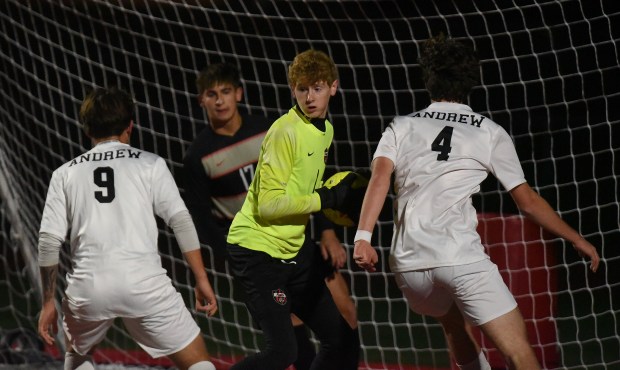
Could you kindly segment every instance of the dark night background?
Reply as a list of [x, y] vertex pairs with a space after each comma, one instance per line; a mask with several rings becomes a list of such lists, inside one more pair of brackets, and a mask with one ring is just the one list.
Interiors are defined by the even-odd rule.
[[[598, 274], [588, 273], [581, 259], [567, 243], [544, 235], [558, 265], [550, 268], [558, 278], [558, 290], [580, 292], [566, 300], [571, 315], [577, 315], [576, 299], [596, 306], [609, 317], [619, 310], [620, 287], [616, 271], [620, 266], [619, 200], [620, 146], [620, 70], [618, 66], [618, 40], [620, 36], [620, 2], [616, 1], [410, 1], [182, 1], [0, 1], [0, 152], [10, 164], [2, 167], [17, 202], [24, 206], [18, 211], [31, 245], [35, 245], [46, 189], [53, 169], [91, 147], [76, 122], [79, 105], [86, 92], [95, 86], [118, 85], [132, 92], [138, 104], [137, 125], [131, 144], [164, 156], [178, 181], [184, 152], [206, 119], [196, 101], [194, 82], [197, 71], [209, 63], [227, 61], [240, 66], [245, 92], [243, 108], [254, 114], [277, 116], [290, 108], [291, 99], [286, 80], [286, 67], [297, 53], [311, 47], [327, 51], [339, 66], [341, 90], [330, 105], [330, 118], [335, 127], [335, 140], [329, 163], [328, 173], [368, 166], [381, 133], [393, 117], [424, 108], [430, 101], [422, 83], [416, 60], [422, 40], [441, 32], [474, 44], [482, 61], [482, 83], [470, 94], [470, 106], [503, 126], [513, 138], [528, 181], [573, 226], [598, 248], [603, 260]], [[511, 198], [491, 175], [473, 201], [481, 214], [518, 214]], [[361, 302], [369, 295], [398, 296], [384, 274], [369, 279], [356, 270], [348, 275]], [[4, 281], [14, 281], [23, 271], [23, 262], [9, 246], [16, 243], [9, 230], [1, 234]], [[374, 235], [381, 248], [381, 270], [386, 272], [391, 232], [391, 203], [389, 199]], [[168, 234], [162, 229], [164, 262], [171, 271], [182, 267]], [[615, 332], [601, 341], [617, 349], [619, 329], [615, 318]], [[355, 229], [338, 231], [349, 247]], [[11, 229], [11, 220], [3, 215], [3, 231]], [[35, 302], [28, 311], [38, 312]]]

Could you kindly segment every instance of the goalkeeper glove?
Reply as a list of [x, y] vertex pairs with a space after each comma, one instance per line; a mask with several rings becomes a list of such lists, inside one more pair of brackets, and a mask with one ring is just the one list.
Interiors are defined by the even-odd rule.
[[355, 181], [357, 177], [355, 173], [351, 172], [344, 177], [339, 183], [331, 187], [332, 188], [322, 187], [315, 190], [319, 195], [321, 203], [321, 209], [331, 208], [332, 209], [337, 209], [341, 208], [345, 201], [354, 181]]

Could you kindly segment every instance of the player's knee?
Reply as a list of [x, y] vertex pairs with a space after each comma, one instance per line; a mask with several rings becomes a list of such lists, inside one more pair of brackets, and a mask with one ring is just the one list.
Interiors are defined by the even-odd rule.
[[77, 353], [73, 352], [67, 352], [65, 355], [64, 370], [95, 370], [91, 355], [81, 355]]
[[188, 370], [216, 370], [215, 366], [209, 361], [201, 361], [199, 362], [194, 364], [189, 367]]

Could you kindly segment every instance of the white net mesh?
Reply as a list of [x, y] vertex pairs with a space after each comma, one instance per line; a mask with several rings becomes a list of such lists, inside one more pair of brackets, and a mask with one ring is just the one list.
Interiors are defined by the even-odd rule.
[[[224, 60], [240, 66], [246, 98], [242, 106], [253, 114], [280, 115], [292, 106], [286, 80], [286, 68], [296, 53], [311, 47], [327, 51], [338, 64], [342, 89], [330, 105], [330, 117], [335, 126], [335, 140], [328, 168], [331, 172], [367, 167], [382, 132], [393, 116], [419, 110], [429, 103], [416, 62], [421, 41], [441, 31], [456, 38], [467, 38], [475, 44], [482, 60], [482, 85], [471, 94], [470, 106], [504, 126], [513, 137], [529, 183], [572, 225], [597, 246], [603, 259], [601, 271], [592, 275], [568, 243], [545, 235], [519, 218], [513, 202], [493, 178], [488, 179], [474, 202], [481, 215], [481, 233], [526, 316], [530, 338], [545, 368], [608, 369], [620, 367], [619, 280], [613, 270], [619, 268], [619, 109], [618, 40], [620, 36], [620, 10], [618, 1], [419, 1], [224, 1], [192, 0], [35, 1], [7, 0], [0, 2], [0, 203], [0, 328], [35, 329], [40, 302], [36, 276], [36, 239], [48, 182], [53, 169], [91, 147], [76, 121], [79, 105], [86, 92], [95, 86], [118, 85], [130, 91], [139, 105], [132, 145], [160, 154], [179, 180], [183, 154], [206, 120], [196, 101], [194, 82], [197, 71], [207, 64]], [[386, 266], [392, 227], [389, 198], [374, 234], [380, 250], [380, 272], [369, 274], [356, 269], [344, 270], [357, 304], [363, 350], [359, 367], [377, 369], [450, 368], [450, 363], [442, 333], [435, 321], [410, 313]], [[230, 276], [210, 272], [221, 303], [219, 316], [209, 319], [197, 317], [213, 358], [224, 369], [236, 358], [257, 349], [262, 341], [245, 308], [234, 295]], [[135, 345], [120, 326], [114, 326], [96, 354], [97, 361], [170, 365], [165, 361], [152, 361]], [[179, 289], [191, 303], [188, 274], [170, 230], [160, 229], [161, 259]], [[354, 229], [340, 229], [342, 240], [350, 249]], [[489, 354], [493, 367], [505, 366], [491, 348]]]

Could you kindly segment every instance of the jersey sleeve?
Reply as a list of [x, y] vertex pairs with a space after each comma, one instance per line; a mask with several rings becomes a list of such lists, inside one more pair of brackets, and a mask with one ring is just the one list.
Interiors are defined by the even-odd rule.
[[200, 241], [214, 247], [226, 248], [226, 238], [220, 227], [217, 223], [212, 212], [213, 203], [211, 197], [211, 182], [202, 165], [196, 156], [187, 156], [184, 160], [183, 174], [185, 190], [184, 194], [186, 205], [191, 215], [197, 230]]
[[165, 162], [160, 156], [155, 162], [153, 169], [152, 179], [153, 201], [153, 207], [156, 214], [169, 224], [170, 218], [179, 212], [187, 209], [181, 197], [177, 186], [174, 179]]
[[389, 159], [394, 163], [396, 163], [397, 148], [396, 129], [397, 118], [395, 118], [391, 124], [385, 129], [380, 140], [377, 148], [373, 156], [373, 159], [380, 157], [385, 157]]
[[259, 175], [258, 204], [259, 212], [264, 219], [274, 219], [286, 216], [308, 214], [320, 210], [320, 201], [317, 193], [297, 195], [287, 193], [286, 187], [292, 172], [295, 156], [295, 139], [295, 130], [278, 127], [269, 131], [263, 142], [263, 150], [261, 150], [262, 167]]
[[57, 170], [52, 175], [48, 189], [40, 228], [40, 233], [48, 233], [63, 239], [64, 240], [67, 234], [69, 224], [66, 199], [63, 188], [61, 172]]
[[524, 174], [514, 145], [510, 137], [504, 129], [500, 127], [493, 143], [491, 154], [490, 171], [502, 184], [504, 188], [508, 191], [512, 190], [516, 186], [526, 182]]

